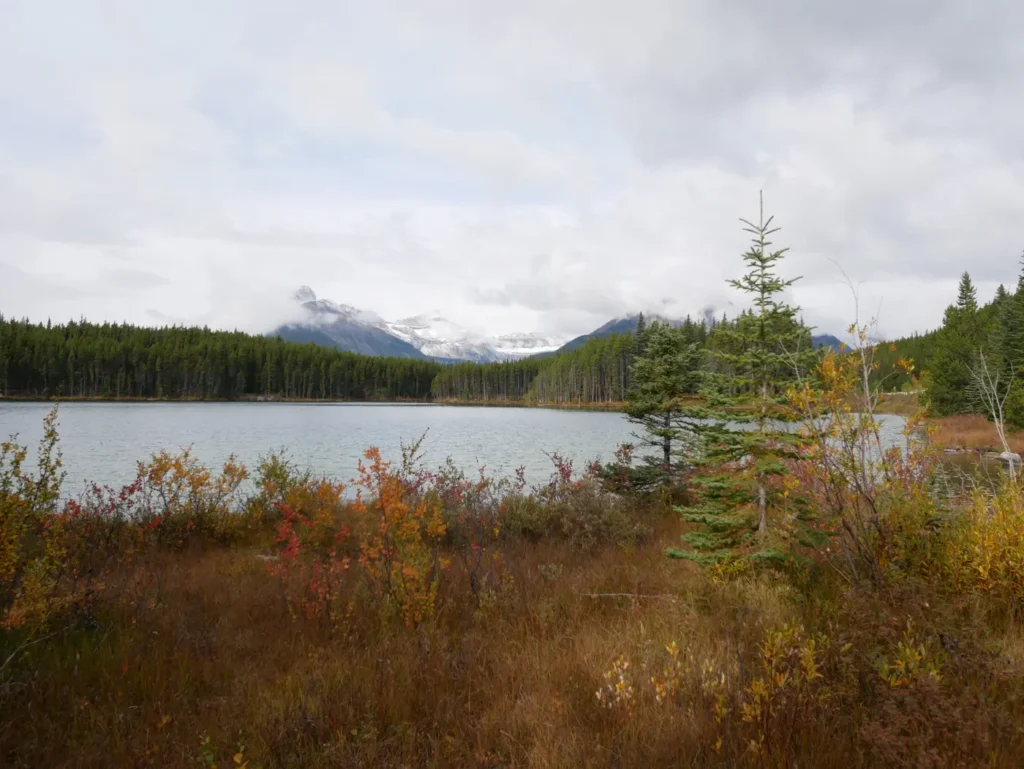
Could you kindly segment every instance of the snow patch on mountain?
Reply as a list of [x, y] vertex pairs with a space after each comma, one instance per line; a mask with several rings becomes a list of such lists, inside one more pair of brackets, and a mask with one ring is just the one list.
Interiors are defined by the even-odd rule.
[[513, 333], [502, 335], [496, 338], [496, 350], [503, 359], [519, 359], [537, 354], [553, 352], [558, 349], [565, 343], [566, 339], [562, 337], [548, 335], [537, 332], [529, 332], [525, 333]]
[[447, 319], [437, 310], [391, 322], [373, 312], [319, 298], [309, 286], [303, 286], [293, 296], [308, 312], [304, 326], [316, 329], [334, 326], [341, 320], [348, 324], [377, 330], [411, 346], [427, 357], [449, 360], [463, 360], [481, 362], [521, 359], [530, 355], [554, 351], [564, 343], [564, 339], [535, 332], [507, 334], [499, 337], [491, 337], [465, 328]]
[[493, 344], [485, 337], [470, 331], [443, 317], [438, 310], [393, 322], [385, 322], [384, 328], [397, 337], [419, 349], [424, 355], [437, 358], [479, 361], [483, 362], [499, 360], [500, 356]]

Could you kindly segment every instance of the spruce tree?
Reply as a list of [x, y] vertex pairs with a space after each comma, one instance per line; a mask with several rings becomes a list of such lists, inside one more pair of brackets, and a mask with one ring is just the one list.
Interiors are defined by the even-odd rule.
[[699, 387], [701, 354], [698, 346], [685, 331], [656, 321], [643, 332], [642, 350], [634, 360], [630, 374], [631, 385], [627, 405], [627, 414], [631, 422], [642, 426], [643, 432], [634, 434], [643, 446], [655, 451], [644, 455], [645, 469], [638, 480], [645, 486], [655, 479], [667, 484], [678, 476], [682, 463], [679, 458], [694, 434], [692, 422], [689, 416], [689, 405]]
[[705, 420], [695, 428], [698, 438], [695, 460], [705, 471], [695, 483], [696, 505], [680, 509], [686, 520], [704, 525], [702, 529], [689, 534], [684, 538], [693, 551], [670, 550], [670, 555], [711, 563], [743, 556], [774, 559], [780, 555], [769, 544], [772, 477], [784, 472], [783, 460], [794, 455], [795, 435], [779, 422], [787, 389], [805, 376], [819, 357], [812, 345], [811, 331], [799, 321], [799, 309], [784, 302], [783, 293], [800, 278], [785, 279], [776, 272], [788, 249], [772, 250], [773, 218], [764, 219], [763, 200], [757, 224], [741, 219], [752, 243], [743, 258], [748, 272], [729, 284], [751, 296], [753, 309], [716, 328], [709, 341], [709, 371], [704, 384], [706, 407], [689, 415]]
[[943, 325], [938, 334], [926, 393], [929, 408], [935, 415], [942, 416], [971, 412], [976, 409], [972, 392], [973, 381], [971, 371], [982, 343], [982, 329], [980, 324], [976, 292], [968, 272], [964, 272], [959, 285], [957, 302], [946, 309]]

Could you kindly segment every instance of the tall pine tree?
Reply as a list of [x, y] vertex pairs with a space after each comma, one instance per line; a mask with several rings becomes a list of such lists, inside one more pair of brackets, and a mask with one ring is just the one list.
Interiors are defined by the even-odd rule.
[[972, 377], [971, 372], [982, 344], [983, 331], [980, 323], [976, 291], [968, 273], [964, 272], [961, 278], [956, 304], [949, 306], [945, 312], [943, 326], [939, 332], [926, 391], [929, 408], [934, 414], [941, 416], [973, 412], [976, 405], [972, 396]]
[[773, 217], [764, 218], [763, 199], [757, 224], [742, 219], [745, 231], [751, 234], [751, 246], [742, 257], [748, 272], [729, 284], [751, 296], [752, 310], [742, 313], [735, 321], [717, 326], [709, 343], [711, 362], [705, 385], [706, 408], [689, 416], [704, 418], [694, 429], [698, 437], [696, 460], [705, 471], [695, 484], [698, 500], [693, 506], [680, 509], [687, 521], [703, 524], [703, 528], [684, 537], [692, 551], [673, 551], [669, 554], [706, 562], [716, 562], [744, 555], [766, 558], [779, 557], [769, 542], [773, 500], [771, 478], [784, 472], [783, 460], [794, 453], [795, 435], [779, 422], [787, 389], [807, 374], [819, 356], [813, 349], [810, 330], [799, 321], [799, 309], [786, 303], [783, 293], [799, 279], [783, 279], [777, 270], [788, 249], [772, 250]]

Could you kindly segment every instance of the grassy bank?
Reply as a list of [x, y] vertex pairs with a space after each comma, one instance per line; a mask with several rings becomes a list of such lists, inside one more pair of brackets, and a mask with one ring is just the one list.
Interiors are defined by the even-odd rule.
[[[1003, 448], [993, 423], [982, 416], [974, 414], [945, 417], [928, 417], [925, 422], [930, 428], [932, 442], [937, 448], [971, 452], [1002, 452]], [[876, 414], [891, 414], [910, 417], [918, 414], [922, 408], [917, 394], [883, 394], [879, 398]], [[1007, 434], [1011, 450], [1024, 454], [1024, 431], [1015, 431]]]
[[[994, 424], [979, 415], [958, 415], [953, 417], [931, 418], [927, 422], [932, 426], [934, 443], [939, 447], [966, 451], [1002, 452], [1003, 449]], [[1006, 434], [1011, 450], [1024, 454], [1024, 430]]]
[[[579, 473], [557, 457], [550, 482], [531, 489], [520, 481], [494, 481], [447, 467], [428, 473], [411, 458], [393, 466], [368, 451], [354, 501], [342, 488], [271, 456], [253, 470], [254, 494], [240, 495], [248, 471], [231, 462], [212, 474], [187, 455], [155, 455], [124, 490], [95, 489], [77, 502], [60, 503], [55, 426], [49, 422], [36, 476], [21, 472], [18, 447], [5, 446], [0, 463], [0, 598], [0, 758], [11, 767], [607, 766], [1017, 767], [1024, 744], [1024, 635], [1018, 610], [1024, 575], [1018, 567], [1024, 511], [1019, 488], [941, 508], [926, 494], [928, 457], [913, 466], [897, 455], [888, 481], [871, 491], [884, 537], [866, 540], [862, 564], [884, 564], [876, 579], [854, 578], [836, 553], [843, 539], [815, 548], [791, 541], [789, 566], [763, 571], [740, 559], [709, 568], [664, 557], [687, 529], [663, 495], [639, 496], [607, 474]], [[809, 457], [792, 468], [786, 499], [804, 499], [823, 515], [832, 496], [820, 490], [822, 461]]]
[[921, 407], [919, 396], [915, 393], [888, 393], [879, 395], [875, 413], [882, 414], [889, 414], [909, 417], [918, 413]]
[[434, 403], [446, 405], [482, 407], [525, 408], [544, 408], [566, 410], [599, 411], [610, 412], [624, 412], [626, 408], [626, 403], [618, 401], [590, 402], [579, 401], [573, 402], [556, 402], [508, 399], [472, 400], [450, 399], [435, 399]]

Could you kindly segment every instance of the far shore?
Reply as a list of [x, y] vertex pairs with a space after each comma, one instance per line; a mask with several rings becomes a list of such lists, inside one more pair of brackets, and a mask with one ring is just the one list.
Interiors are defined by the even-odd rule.
[[544, 402], [498, 399], [475, 401], [452, 399], [372, 398], [363, 399], [343, 398], [302, 398], [271, 396], [250, 396], [238, 398], [158, 398], [98, 396], [66, 396], [0, 395], [0, 402], [69, 403], [207, 403], [214, 404], [237, 403], [328, 403], [351, 404], [411, 404], [480, 407], [544, 408], [566, 410], [625, 412], [625, 402]]

